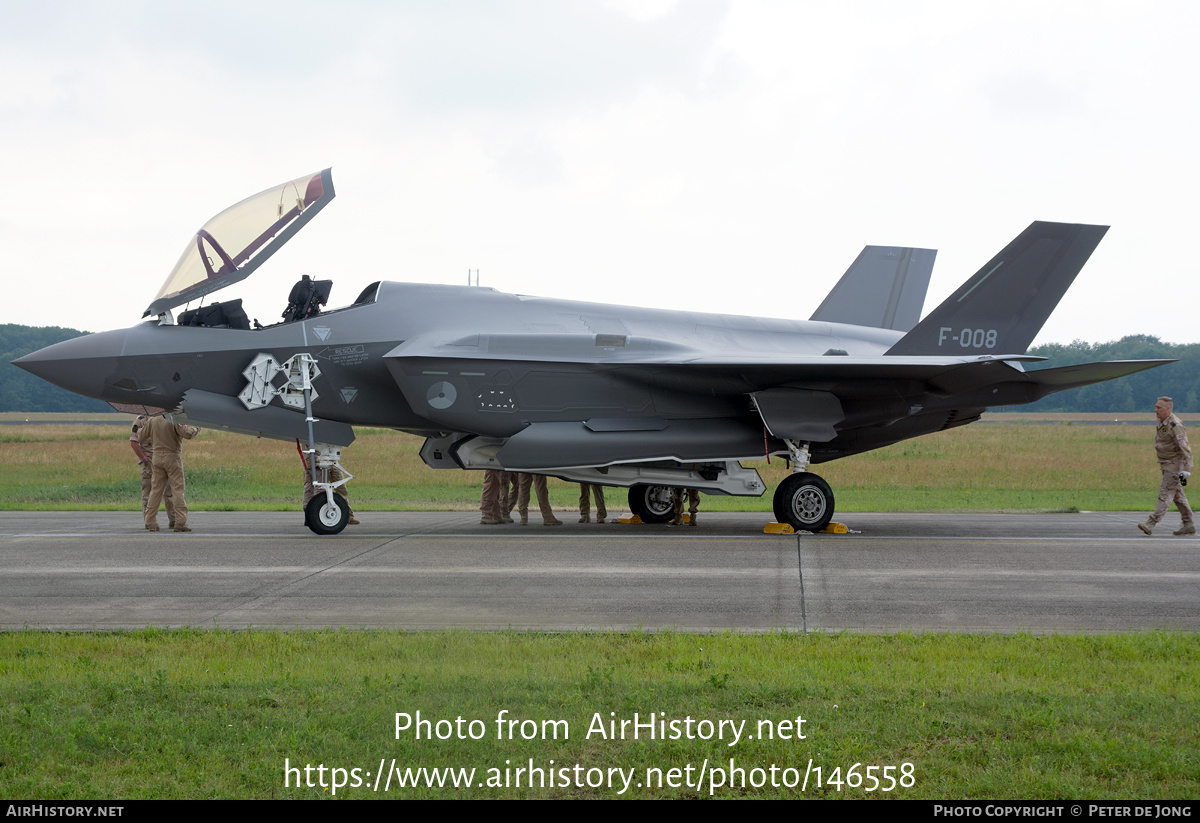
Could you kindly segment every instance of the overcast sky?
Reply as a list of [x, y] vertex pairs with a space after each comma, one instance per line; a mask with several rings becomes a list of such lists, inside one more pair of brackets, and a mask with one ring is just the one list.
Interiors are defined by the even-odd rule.
[[276, 321], [291, 283], [302, 273], [335, 280], [331, 305], [344, 305], [375, 279], [465, 284], [468, 269], [480, 269], [482, 285], [519, 293], [703, 311], [807, 318], [865, 243], [938, 248], [927, 312], [1035, 219], [1113, 226], [1037, 341], [1104, 341], [1143, 332], [1177, 343], [1198, 341], [1191, 314], [1200, 301], [1194, 246], [1200, 176], [1196, 51], [1200, 2], [849, 2], [714, 0], [430, 0], [426, 2], [82, 2], [5, 0], [0, 31], [0, 130], [6, 171], [0, 208], [0, 263], [6, 288], [0, 321], [104, 330], [137, 323], [195, 229], [224, 207], [280, 182], [332, 166], [338, 198], [253, 277], [216, 298], [244, 297], [250, 316]]

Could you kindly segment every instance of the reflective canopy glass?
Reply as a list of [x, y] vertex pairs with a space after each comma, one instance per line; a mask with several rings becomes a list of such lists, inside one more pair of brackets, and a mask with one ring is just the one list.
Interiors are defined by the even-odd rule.
[[146, 314], [159, 313], [222, 288], [245, 278], [334, 196], [330, 169], [296, 179], [251, 196], [211, 218], [191, 239]]

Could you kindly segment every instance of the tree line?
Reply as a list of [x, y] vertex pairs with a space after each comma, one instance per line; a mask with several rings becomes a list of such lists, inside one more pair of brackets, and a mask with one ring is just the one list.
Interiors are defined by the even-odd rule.
[[1131, 335], [1112, 342], [1092, 344], [1077, 340], [1069, 344], [1047, 344], [1032, 348], [1028, 354], [1049, 358], [1044, 364], [1026, 364], [1027, 370], [1074, 365], [1095, 361], [1120, 360], [1174, 359], [1179, 361], [1115, 380], [1054, 394], [1032, 404], [1003, 408], [1008, 411], [1121, 413], [1152, 411], [1157, 397], [1165, 395], [1174, 398], [1176, 411], [1200, 412], [1200, 344], [1182, 344], [1164, 343], [1159, 338], [1148, 335]]
[[88, 333], [76, 329], [57, 327], [34, 327], [15, 324], [0, 324], [0, 412], [38, 412], [83, 413], [112, 411], [111, 407], [103, 401], [83, 397], [53, 385], [11, 364], [12, 360], [52, 344]]
[[[1172, 396], [1179, 411], [1200, 411], [1200, 344], [1171, 344], [1149, 335], [1130, 335], [1113, 342], [1093, 344], [1078, 340], [1068, 344], [1051, 343], [1033, 348], [1028, 353], [1049, 358], [1045, 364], [1026, 364], [1027, 369], [1048, 368], [1105, 360], [1177, 359], [1179, 362], [1111, 381], [1055, 394], [1032, 404], [1002, 408], [1008, 411], [1066, 412], [1143, 412], [1152, 409], [1158, 395]], [[54, 343], [80, 336], [87, 332], [61, 327], [34, 327], [15, 324], [0, 324], [0, 412], [98, 412], [112, 410], [106, 403], [77, 395], [52, 385], [12, 365], [11, 360]]]

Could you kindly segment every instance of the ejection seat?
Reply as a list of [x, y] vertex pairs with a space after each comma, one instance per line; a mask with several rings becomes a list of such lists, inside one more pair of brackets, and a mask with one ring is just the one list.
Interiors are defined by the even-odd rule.
[[292, 287], [288, 300], [288, 304], [282, 316], [285, 323], [302, 320], [319, 315], [322, 306], [327, 304], [332, 286], [332, 280], [312, 280], [309, 275], [302, 275], [301, 279]]

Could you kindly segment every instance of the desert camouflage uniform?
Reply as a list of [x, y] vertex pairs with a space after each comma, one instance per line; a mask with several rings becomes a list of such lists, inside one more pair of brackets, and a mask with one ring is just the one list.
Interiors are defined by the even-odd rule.
[[1155, 442], [1156, 454], [1162, 473], [1162, 480], [1157, 506], [1149, 520], [1157, 524], [1166, 513], [1172, 500], [1176, 505], [1185, 525], [1193, 523], [1193, 514], [1188, 500], [1180, 483], [1179, 474], [1184, 471], [1190, 472], [1193, 467], [1193, 457], [1184, 426], [1180, 420], [1173, 413], [1157, 426]]

